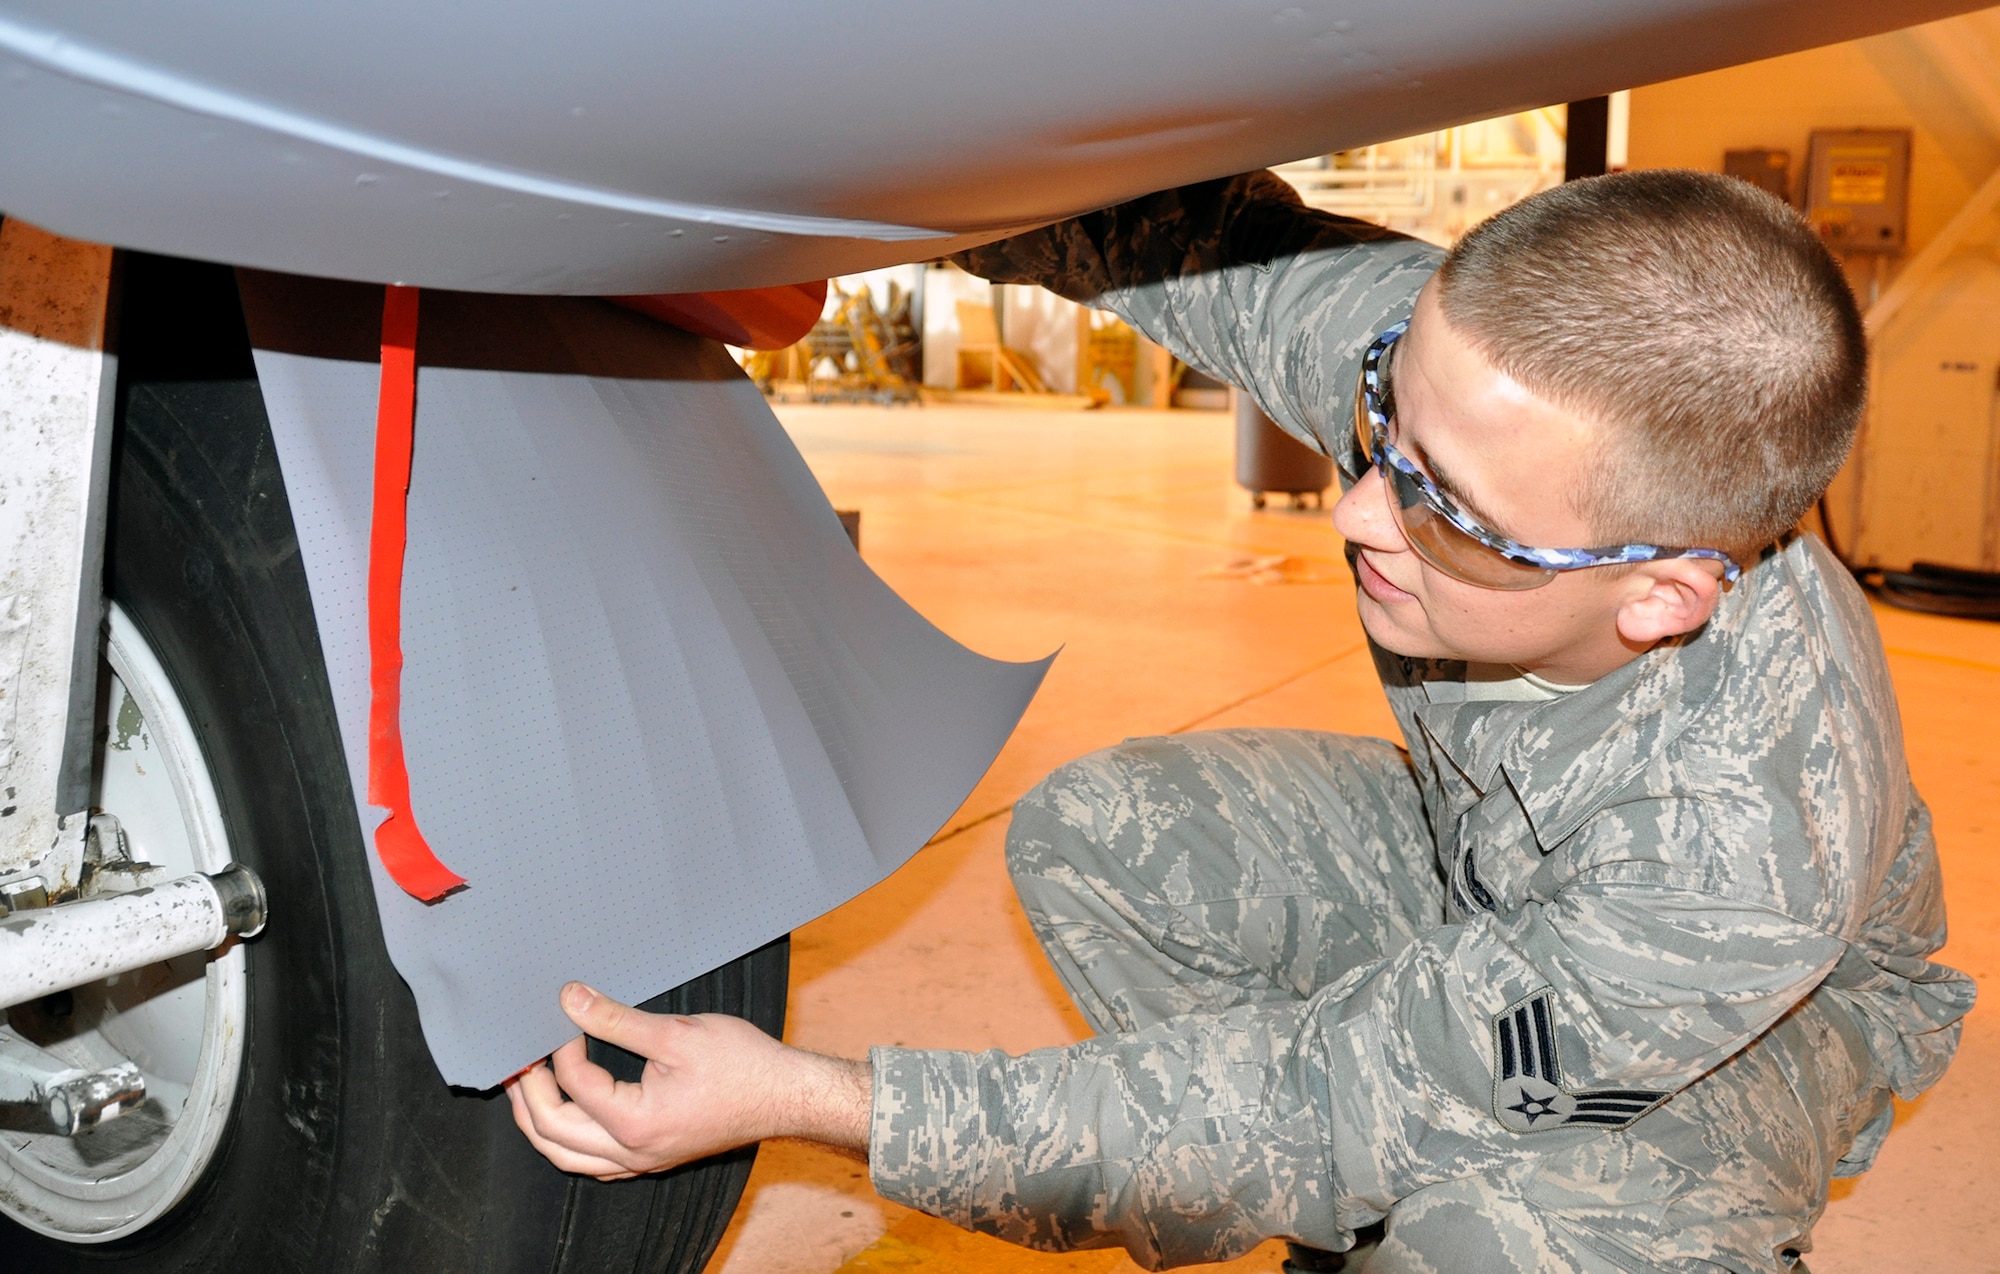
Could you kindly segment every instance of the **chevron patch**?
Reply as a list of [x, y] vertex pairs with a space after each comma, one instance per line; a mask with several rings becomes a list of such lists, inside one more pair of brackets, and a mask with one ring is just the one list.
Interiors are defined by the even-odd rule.
[[1625, 1128], [1665, 1100], [1670, 1093], [1631, 1089], [1572, 1090], [1564, 1081], [1558, 1056], [1553, 1018], [1554, 996], [1545, 990], [1508, 1008], [1494, 1019], [1496, 1070], [1494, 1113], [1505, 1128], [1524, 1133], [1577, 1125], [1595, 1125], [1614, 1129]]

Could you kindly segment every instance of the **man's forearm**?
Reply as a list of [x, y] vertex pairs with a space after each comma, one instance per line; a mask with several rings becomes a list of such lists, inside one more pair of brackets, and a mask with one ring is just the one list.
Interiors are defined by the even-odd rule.
[[872, 1067], [868, 1061], [837, 1058], [798, 1049], [788, 1049], [794, 1071], [787, 1089], [775, 1102], [772, 1130], [765, 1135], [807, 1139], [867, 1156], [872, 1108]]
[[870, 1165], [872, 1182], [883, 1197], [1011, 1242], [1052, 1250], [1119, 1244], [1146, 1269], [1233, 1259], [1269, 1237], [1285, 1236], [1333, 1250], [1346, 1245], [1339, 1212], [1327, 1203], [1339, 1190], [1324, 1138], [1327, 1094], [1310, 1005], [1294, 1002], [1179, 1017], [1140, 1032], [1110, 1035], [1021, 1055], [878, 1048], [872, 1054], [878, 1098]]
[[1036, 284], [1076, 301], [1111, 310], [1188, 363], [1244, 388], [1288, 432], [1337, 457], [1351, 444], [1351, 398], [1362, 352], [1382, 327], [1409, 316], [1417, 294], [1441, 260], [1441, 250], [1385, 229], [1306, 208], [1286, 184], [1269, 173], [1256, 173], [1160, 193], [962, 252], [951, 259], [968, 271], [999, 282]]

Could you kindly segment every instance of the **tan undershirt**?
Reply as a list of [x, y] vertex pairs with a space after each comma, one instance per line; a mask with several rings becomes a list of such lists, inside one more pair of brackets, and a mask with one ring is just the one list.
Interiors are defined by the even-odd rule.
[[1553, 682], [1512, 665], [1468, 664], [1464, 685], [1465, 700], [1534, 702], [1554, 700], [1585, 687]]

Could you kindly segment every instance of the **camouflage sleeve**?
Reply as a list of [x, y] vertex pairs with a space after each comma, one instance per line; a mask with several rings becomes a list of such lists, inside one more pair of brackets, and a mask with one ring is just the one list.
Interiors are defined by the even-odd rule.
[[1872, 1051], [1898, 1095], [1909, 1101], [1938, 1081], [1956, 1052], [1963, 1019], [1975, 1003], [1977, 986], [1966, 975], [1928, 959], [1944, 946], [1947, 934], [1942, 883], [1928, 805], [1912, 790], [1903, 841], [1869, 908], [1862, 942], [1854, 944], [1828, 980], [1853, 1002]]
[[1489, 914], [1437, 929], [1392, 958], [1364, 966], [1303, 1002], [1252, 1005], [1020, 1056], [876, 1049], [871, 1171], [885, 1197], [1012, 1241], [1045, 1248], [1121, 1245], [1146, 1267], [1229, 1259], [1277, 1235], [1332, 1249], [1346, 1246], [1344, 1234], [1427, 1184], [1475, 1175], [1628, 1125], [1747, 1045], [1811, 990], [1838, 958], [1844, 942], [1768, 910], [1702, 893], [1654, 885], [1582, 885], [1505, 918]]
[[1279, 426], [1326, 453], [1347, 458], [1354, 383], [1363, 349], [1384, 327], [1409, 316], [1418, 292], [1440, 263], [1443, 253], [1430, 245], [1369, 224], [1308, 209], [1286, 183], [1266, 171], [1166, 191], [960, 253], [951, 259], [968, 271], [999, 282], [1037, 284], [1086, 305], [1111, 310], [1189, 364], [1249, 392]]
[[1290, 1235], [1331, 1250], [1344, 1246], [1331, 1222], [1337, 1175], [1327, 1158], [1324, 1114], [1334, 1101], [1312, 1007], [1302, 1003], [1239, 1007], [1214, 1016], [1176, 1018], [1139, 1032], [1011, 1057], [997, 1051], [979, 1054], [882, 1048], [872, 1050], [875, 1098], [869, 1162], [876, 1189], [886, 1197], [968, 1228], [1047, 1251], [1122, 1246], [1145, 1268], [1229, 1259], [1276, 1233]]

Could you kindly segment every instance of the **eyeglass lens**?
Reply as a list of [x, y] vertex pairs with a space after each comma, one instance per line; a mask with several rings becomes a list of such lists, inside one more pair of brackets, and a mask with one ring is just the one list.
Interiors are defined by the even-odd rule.
[[[1419, 557], [1434, 568], [1459, 581], [1483, 588], [1513, 591], [1533, 589], [1549, 583], [1557, 572], [1511, 559], [1473, 537], [1436, 510], [1415, 478], [1392, 464], [1379, 465], [1391, 496], [1391, 506], [1405, 537]], [[1365, 393], [1357, 393], [1355, 417], [1356, 440], [1364, 463], [1373, 463], [1376, 456], [1376, 428], [1368, 413]]]
[[1416, 479], [1393, 465], [1384, 465], [1384, 473], [1393, 496], [1391, 503], [1407, 541], [1421, 558], [1435, 568], [1459, 581], [1488, 589], [1523, 590], [1537, 588], [1549, 582], [1557, 572], [1511, 559], [1472, 537], [1433, 508]]

